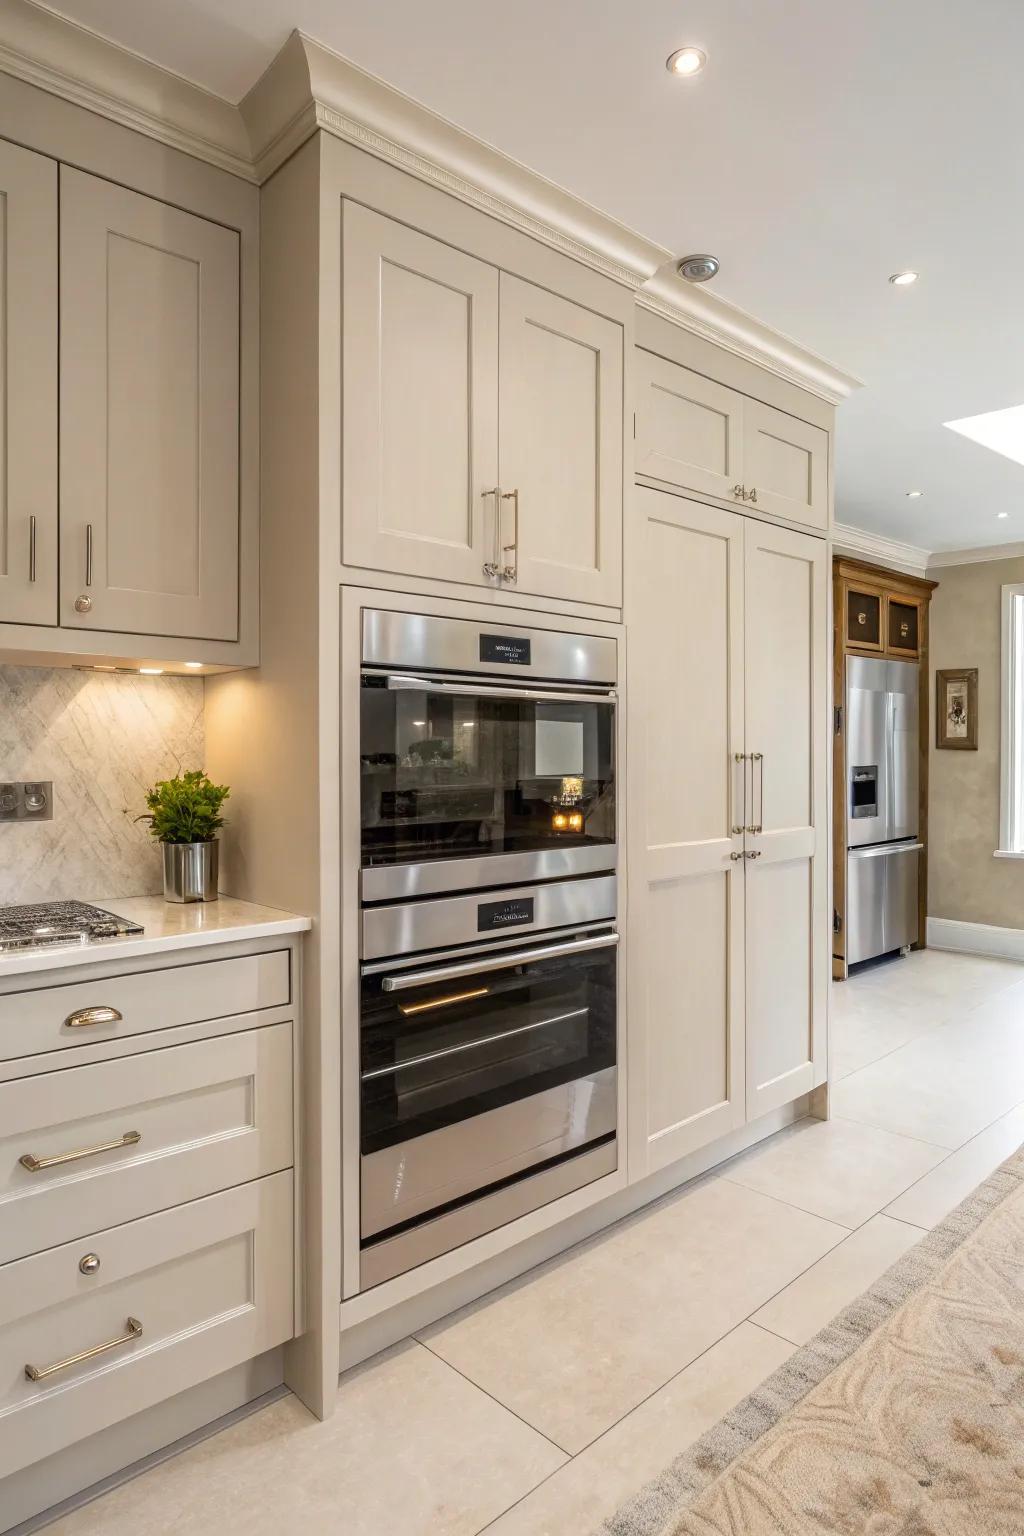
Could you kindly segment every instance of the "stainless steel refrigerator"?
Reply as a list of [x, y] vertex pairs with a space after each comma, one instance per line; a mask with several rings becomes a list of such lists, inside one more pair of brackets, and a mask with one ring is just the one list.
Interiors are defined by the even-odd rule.
[[922, 843], [918, 840], [919, 678], [917, 662], [851, 657], [847, 659], [846, 702], [847, 742], [847, 960], [849, 965], [909, 946], [919, 939], [918, 884]]

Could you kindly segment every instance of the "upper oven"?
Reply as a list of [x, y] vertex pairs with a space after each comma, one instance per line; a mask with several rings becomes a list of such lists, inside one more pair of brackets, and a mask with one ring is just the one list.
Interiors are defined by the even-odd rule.
[[400, 900], [444, 891], [502, 885], [611, 870], [616, 864], [615, 758], [616, 643], [615, 639], [379, 610], [363, 612], [360, 732], [362, 901]]

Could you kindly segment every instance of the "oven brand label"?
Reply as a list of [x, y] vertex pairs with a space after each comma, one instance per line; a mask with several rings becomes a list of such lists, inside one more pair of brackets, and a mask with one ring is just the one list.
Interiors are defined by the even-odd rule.
[[531, 639], [524, 637], [513, 637], [482, 633], [480, 637], [480, 662], [526, 665], [531, 665]]
[[487, 932], [534, 921], [534, 898], [529, 897], [479, 904], [477, 911], [477, 932]]

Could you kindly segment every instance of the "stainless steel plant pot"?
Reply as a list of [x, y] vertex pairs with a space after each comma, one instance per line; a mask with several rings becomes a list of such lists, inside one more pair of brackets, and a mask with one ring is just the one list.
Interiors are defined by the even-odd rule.
[[186, 844], [162, 843], [164, 892], [165, 900], [178, 903], [216, 900], [218, 896], [219, 852], [219, 840]]

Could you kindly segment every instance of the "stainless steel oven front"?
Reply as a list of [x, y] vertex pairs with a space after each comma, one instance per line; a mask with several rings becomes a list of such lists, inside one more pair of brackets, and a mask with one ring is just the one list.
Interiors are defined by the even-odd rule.
[[[403, 911], [365, 911], [361, 987], [361, 1287], [371, 1287], [616, 1169], [616, 1045], [617, 943], [614, 875], [557, 884], [410, 903]], [[568, 916], [567, 922], [538, 929], [537, 917]], [[380, 956], [397, 935], [403, 940], [401, 954]], [[561, 889], [557, 907], [545, 899]]]
[[616, 642], [610, 638], [381, 610], [363, 610], [360, 727], [361, 823], [361, 897], [364, 902], [398, 901], [442, 892], [566, 877], [616, 868], [615, 752]]

